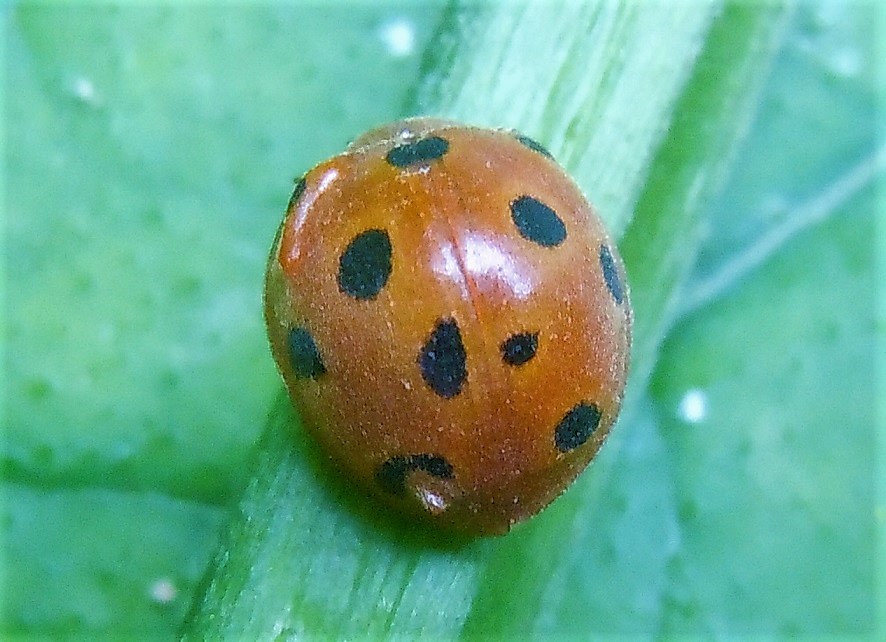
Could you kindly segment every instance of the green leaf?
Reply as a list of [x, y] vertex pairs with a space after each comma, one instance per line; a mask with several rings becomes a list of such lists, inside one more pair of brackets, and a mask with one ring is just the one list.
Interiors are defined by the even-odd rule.
[[3, 523], [5, 564], [4, 628], [7, 633], [32, 633], [64, 637], [88, 633], [112, 637], [155, 635], [160, 631], [173, 629], [183, 617], [186, 605], [178, 593], [189, 593], [202, 573], [210, 555], [213, 536], [223, 521], [224, 511], [151, 493], [133, 493], [95, 488], [48, 491], [10, 483], [4, 487]]
[[678, 504], [675, 547], [668, 566], [668, 592], [660, 630], [673, 635], [693, 630], [708, 638], [736, 632], [825, 635], [880, 639], [884, 623], [876, 605], [877, 499], [877, 438], [884, 426], [877, 417], [876, 356], [883, 353], [883, 325], [875, 307], [884, 290], [875, 277], [876, 254], [884, 248], [875, 231], [883, 222], [882, 198], [878, 204], [875, 187], [886, 171], [886, 146], [877, 131], [878, 94], [872, 7], [847, 8], [825, 2], [799, 12], [772, 72], [757, 121], [737, 159], [733, 176], [711, 209], [711, 228], [680, 306], [680, 321], [664, 346], [650, 389], [654, 395]]
[[835, 211], [827, 222], [790, 240], [790, 249], [736, 286], [734, 293], [680, 325], [666, 343], [653, 384], [674, 494], [678, 499], [674, 537], [679, 542], [668, 562], [668, 601], [663, 615], [666, 631], [696, 630], [708, 635], [750, 630], [826, 634], [872, 635], [874, 624], [876, 525], [874, 518], [875, 434], [874, 353], [877, 340], [874, 318], [873, 248], [874, 198], [869, 190]]
[[[181, 626], [191, 639], [344, 638], [584, 639], [609, 635], [656, 637], [882, 637], [884, 613], [876, 601], [882, 521], [876, 444], [884, 426], [875, 364], [884, 347], [883, 273], [874, 272], [884, 220], [873, 186], [884, 179], [883, 78], [876, 71], [883, 24], [876, 4], [819, 0], [788, 9], [775, 3], [464, 3], [353, 3], [234, 6], [14, 4], [2, 11], [5, 115], [3, 458], [3, 636], [99, 639], [168, 638]], [[261, 323], [260, 292], [266, 252], [296, 176], [364, 130], [404, 114], [429, 113], [494, 126], [516, 127], [541, 141], [568, 167], [616, 234], [630, 277], [636, 316], [632, 376], [622, 418], [599, 457], [572, 489], [540, 515], [501, 539], [455, 539], [391, 517], [348, 487], [302, 431], [274, 372]]]

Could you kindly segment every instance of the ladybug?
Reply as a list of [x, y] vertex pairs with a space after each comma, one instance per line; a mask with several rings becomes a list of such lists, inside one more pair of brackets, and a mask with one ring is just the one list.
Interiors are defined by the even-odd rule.
[[272, 353], [304, 425], [352, 482], [401, 510], [470, 534], [501, 534], [548, 505], [576, 478], [600, 448], [619, 412], [628, 370], [632, 315], [623, 263], [603, 224], [575, 184], [539, 143], [512, 131], [483, 129], [437, 119], [415, 118], [386, 125], [359, 137], [343, 153], [317, 165], [298, 180], [271, 252], [265, 283], [265, 315]]

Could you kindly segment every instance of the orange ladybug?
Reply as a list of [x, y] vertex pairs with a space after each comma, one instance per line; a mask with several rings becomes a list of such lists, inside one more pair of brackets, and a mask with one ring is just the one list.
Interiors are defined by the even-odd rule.
[[270, 256], [265, 285], [265, 317], [273, 355], [305, 426], [352, 481], [399, 509], [471, 534], [500, 534], [544, 508], [574, 480], [600, 448], [618, 414], [628, 371], [632, 315], [623, 264], [599, 217], [570, 178], [539, 143], [512, 131], [482, 129], [436, 119], [418, 118], [396, 122], [362, 135], [342, 153], [312, 168], [297, 183]]

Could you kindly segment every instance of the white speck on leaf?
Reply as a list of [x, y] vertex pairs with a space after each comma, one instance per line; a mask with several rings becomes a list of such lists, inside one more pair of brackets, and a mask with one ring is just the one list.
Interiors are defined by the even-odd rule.
[[694, 424], [703, 421], [707, 415], [707, 396], [705, 392], [699, 389], [689, 389], [683, 396], [678, 406], [677, 413], [679, 418], [685, 422]]
[[379, 29], [379, 36], [386, 48], [389, 54], [394, 57], [404, 57], [413, 53], [415, 49], [415, 28], [411, 21], [404, 18], [395, 18], [383, 23]]
[[91, 79], [84, 76], [78, 76], [72, 81], [71, 90], [78, 100], [92, 107], [98, 107], [102, 104], [94, 84]]
[[162, 578], [155, 581], [150, 588], [150, 597], [156, 602], [165, 604], [174, 600], [177, 595], [178, 590], [174, 583], [167, 578]]

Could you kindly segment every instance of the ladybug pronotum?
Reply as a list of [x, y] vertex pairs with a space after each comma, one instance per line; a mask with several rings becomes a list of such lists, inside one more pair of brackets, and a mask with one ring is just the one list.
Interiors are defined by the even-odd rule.
[[396, 508], [450, 528], [476, 534], [499, 534], [544, 508], [570, 484], [598, 451], [618, 414], [628, 371], [632, 315], [623, 264], [600, 219], [570, 178], [539, 143], [512, 131], [481, 129], [438, 119], [403, 120], [368, 132], [340, 154], [312, 168], [297, 183], [270, 256], [265, 285], [265, 315], [273, 355], [305, 426], [347, 477]]

